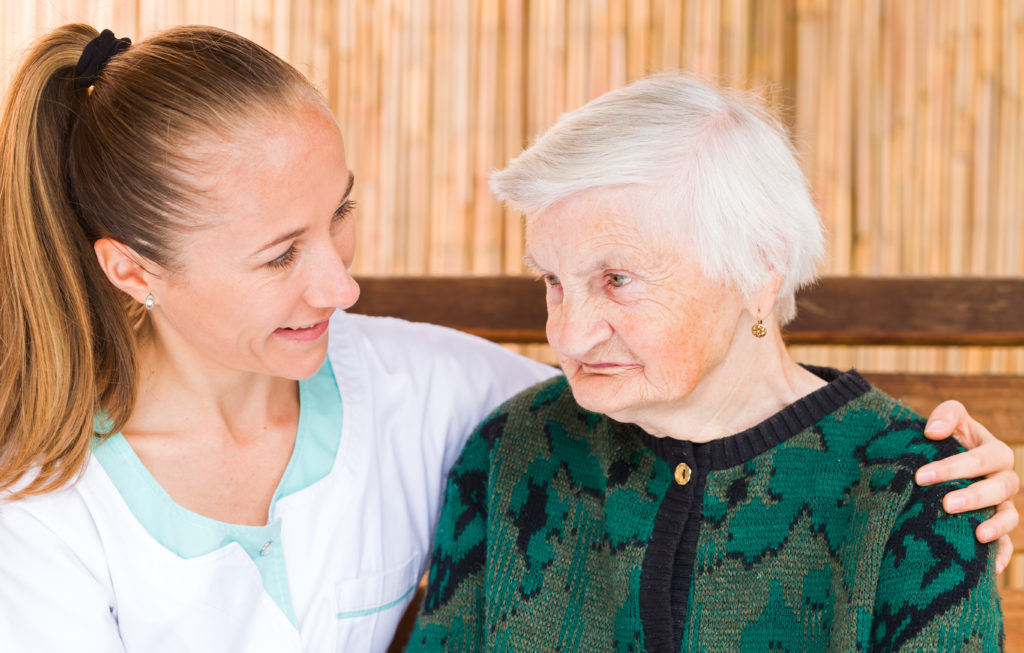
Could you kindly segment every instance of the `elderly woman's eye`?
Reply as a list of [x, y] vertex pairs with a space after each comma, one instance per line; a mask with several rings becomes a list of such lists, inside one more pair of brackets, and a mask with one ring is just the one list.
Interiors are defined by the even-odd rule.
[[544, 282], [546, 286], [556, 286], [560, 284], [559, 280], [555, 275], [546, 274], [542, 276]]
[[632, 279], [627, 275], [615, 273], [611, 273], [607, 275], [608, 283], [612, 286], [618, 288], [627, 285]]

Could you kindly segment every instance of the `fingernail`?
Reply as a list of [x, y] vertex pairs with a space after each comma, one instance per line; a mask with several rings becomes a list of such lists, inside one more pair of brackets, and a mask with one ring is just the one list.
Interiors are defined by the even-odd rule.
[[991, 540], [993, 536], [993, 532], [991, 528], [987, 527], [981, 527], [978, 531], [978, 535], [980, 539], [987, 542]]
[[927, 484], [931, 483], [935, 480], [936, 474], [932, 471], [919, 471], [916, 476], [918, 484]]
[[929, 422], [926, 427], [926, 430], [933, 431], [938, 431], [942, 430], [949, 429], [948, 423], [942, 420], [934, 420], [936, 421]]
[[1003, 562], [997, 561], [996, 566], [996, 574], [998, 575], [1002, 573], [1005, 569], [1007, 565]]
[[952, 497], [947, 500], [947, 511], [951, 512], [956, 511], [961, 509], [965, 506], [966, 502], [964, 498], [958, 497]]

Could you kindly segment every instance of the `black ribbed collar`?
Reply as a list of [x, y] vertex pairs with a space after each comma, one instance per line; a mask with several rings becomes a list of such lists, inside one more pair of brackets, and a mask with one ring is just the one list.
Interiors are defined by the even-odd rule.
[[661, 458], [672, 463], [687, 457], [684, 452], [692, 451], [693, 456], [701, 466], [710, 469], [723, 469], [740, 464], [774, 447], [816, 423], [830, 413], [867, 392], [871, 386], [855, 369], [844, 372], [831, 368], [806, 365], [801, 366], [826, 381], [827, 385], [799, 399], [760, 423], [741, 432], [704, 443], [694, 443], [673, 438], [652, 436], [636, 426], [636, 431], [648, 447]]

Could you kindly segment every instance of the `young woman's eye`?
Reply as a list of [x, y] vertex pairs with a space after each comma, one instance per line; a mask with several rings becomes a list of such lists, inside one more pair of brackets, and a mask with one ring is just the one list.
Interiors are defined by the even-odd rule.
[[297, 250], [294, 244], [293, 244], [280, 256], [268, 262], [267, 266], [272, 269], [281, 269], [289, 266], [294, 260], [297, 253]]
[[353, 200], [346, 200], [337, 210], [332, 218], [332, 225], [341, 221], [346, 217], [353, 212], [356, 207], [356, 202]]
[[632, 278], [627, 275], [619, 273], [609, 273], [607, 276], [607, 281], [612, 287], [619, 288], [624, 286], [631, 282]]

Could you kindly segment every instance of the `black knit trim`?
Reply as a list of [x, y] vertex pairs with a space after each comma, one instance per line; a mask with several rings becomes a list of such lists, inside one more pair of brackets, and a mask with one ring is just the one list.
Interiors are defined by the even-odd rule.
[[635, 426], [629, 425], [648, 447], [667, 463], [670, 476], [679, 463], [686, 463], [692, 470], [691, 481], [681, 487], [672, 480], [656, 516], [641, 571], [639, 605], [646, 651], [681, 651], [687, 614], [688, 600], [703, 508], [703, 494], [708, 472], [733, 466], [757, 456], [816, 423], [829, 414], [867, 392], [871, 386], [855, 371], [841, 372], [830, 368], [803, 366], [826, 381], [827, 385], [798, 400], [754, 427], [722, 439], [696, 444], [684, 440], [654, 437]]
[[675, 441], [680, 444], [669, 462], [671, 475], [678, 464], [685, 463], [692, 469], [691, 481], [683, 487], [672, 481], [652, 526], [652, 533], [643, 562], [640, 581], [639, 608], [644, 634], [644, 649], [651, 652], [680, 651], [687, 614], [688, 599], [702, 515], [702, 499], [709, 462], [706, 454], [687, 442]]
[[[695, 444], [684, 443], [707, 456], [709, 470], [720, 470], [740, 464], [765, 452], [813, 425], [826, 416], [870, 390], [870, 385], [856, 370], [841, 372], [833, 368], [801, 365], [806, 369], [826, 381], [827, 385], [799, 399], [755, 426], [738, 433], [708, 442]], [[636, 430], [646, 445], [657, 455], [671, 464], [678, 458], [681, 444], [685, 442], [674, 438], [652, 436], [641, 429]]]

